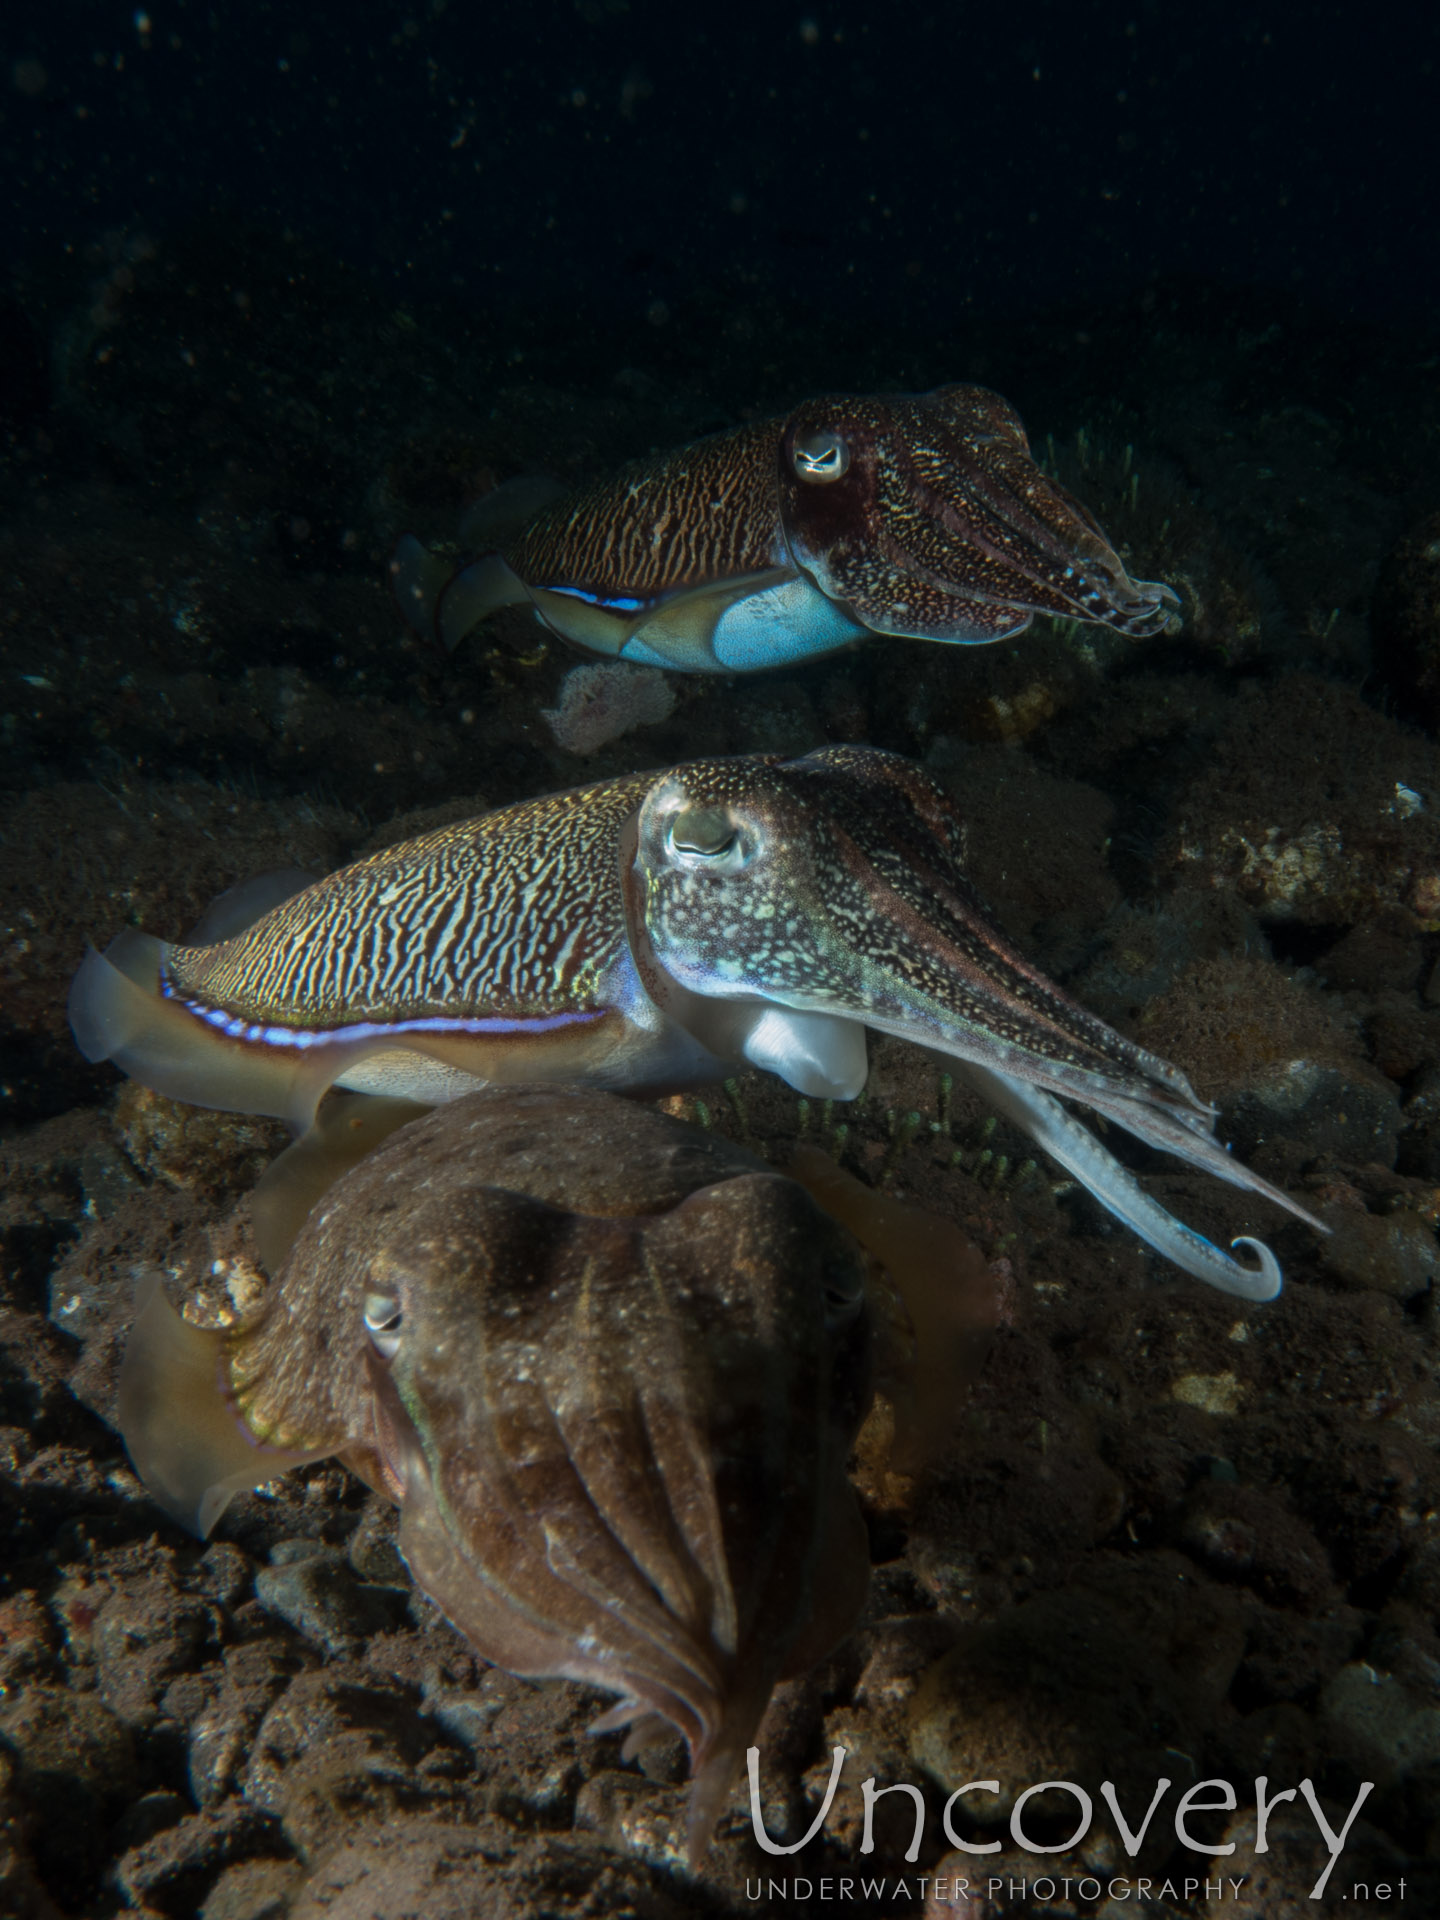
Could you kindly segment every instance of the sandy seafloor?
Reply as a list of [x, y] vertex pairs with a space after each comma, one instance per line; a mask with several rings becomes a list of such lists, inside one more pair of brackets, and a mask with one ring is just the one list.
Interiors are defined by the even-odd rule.
[[[1374, 1781], [1325, 1898], [1353, 1915], [1440, 1903], [1440, 1412], [1434, 1295], [1440, 1191], [1440, 409], [1433, 342], [1333, 325], [1278, 298], [1166, 283], [1133, 303], [916, 343], [802, 321], [729, 290], [625, 343], [392, 306], [352, 275], [276, 239], [119, 240], [7, 307], [6, 440], [0, 460], [0, 1539], [0, 1913], [38, 1920], [129, 1911], [220, 1920], [497, 1916], [920, 1912], [942, 1854], [943, 1781], [1114, 1780], [1127, 1809], [1171, 1777], [1160, 1840], [1131, 1863], [1104, 1817], [1073, 1853], [1037, 1860], [1004, 1843], [971, 1877], [1070, 1874], [1069, 1888], [950, 1912], [1094, 1912], [1078, 1876], [1147, 1872], [1153, 1895], [1098, 1910], [1303, 1914], [1326, 1855], [1300, 1802], [1282, 1804], [1257, 1855], [1252, 1787], [1312, 1781], [1333, 1821]], [[797, 752], [848, 739], [918, 756], [965, 813], [970, 870], [1010, 934], [1083, 1001], [1187, 1070], [1240, 1153], [1333, 1223], [1331, 1240], [1159, 1155], [1114, 1143], [1174, 1209], [1213, 1238], [1262, 1233], [1287, 1270], [1280, 1300], [1247, 1308], [1177, 1274], [986, 1119], [925, 1054], [886, 1042], [856, 1109], [823, 1117], [755, 1074], [705, 1098], [709, 1120], [783, 1163], [799, 1131], [836, 1143], [851, 1170], [954, 1219], [1008, 1276], [1007, 1315], [950, 1451], [917, 1483], [866, 1483], [875, 1573], [862, 1625], [818, 1672], [782, 1690], [764, 1734], [770, 1831], [804, 1832], [837, 1742], [852, 1751], [825, 1839], [791, 1860], [762, 1860], [738, 1798], [696, 1883], [677, 1866], [685, 1790], [678, 1748], [626, 1765], [616, 1738], [586, 1736], [601, 1697], [486, 1670], [408, 1583], [385, 1504], [330, 1466], [237, 1501], [203, 1549], [159, 1516], [101, 1418], [134, 1269], [158, 1262], [179, 1295], [245, 1242], [244, 1192], [285, 1137], [276, 1124], [186, 1112], [82, 1061], [64, 1025], [65, 990], [86, 946], [131, 923], [178, 938], [222, 888], [269, 866], [327, 869], [410, 828], [605, 775], [707, 753]], [[463, 499], [522, 469], [576, 479], [824, 389], [922, 388], [953, 378], [996, 385], [1142, 577], [1170, 579], [1186, 605], [1183, 632], [1146, 643], [1046, 625], [990, 650], [878, 641], [798, 673], [673, 684], [674, 712], [582, 757], [560, 747], [544, 718], [574, 657], [513, 615], [445, 657], [402, 632], [383, 581], [396, 532], [446, 538]], [[1225, 1857], [1183, 1851], [1166, 1821], [1181, 1788], [1213, 1776], [1236, 1783], [1238, 1808], [1208, 1828]], [[860, 1779], [924, 1784], [930, 1812], [920, 1861], [906, 1867], [907, 1797], [883, 1801], [876, 1852], [860, 1861]], [[815, 1896], [756, 1902], [745, 1883], [769, 1872], [813, 1880]], [[884, 1892], [825, 1906], [820, 1881], [864, 1867]], [[1242, 1889], [1207, 1907], [1183, 1882], [1224, 1873]]]

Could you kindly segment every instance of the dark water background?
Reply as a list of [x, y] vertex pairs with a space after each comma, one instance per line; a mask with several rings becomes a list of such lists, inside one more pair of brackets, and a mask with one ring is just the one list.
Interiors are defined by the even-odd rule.
[[324, 245], [408, 297], [446, 292], [540, 328], [656, 328], [739, 288], [762, 288], [825, 322], [841, 307], [900, 336], [943, 328], [964, 312], [1030, 311], [1056, 301], [1105, 302], [1175, 273], [1279, 289], [1348, 317], [1414, 319], [1437, 294], [1435, 122], [1440, 23], [1429, 7], [1215, 4], [1198, 11], [1164, 6], [701, 8], [595, 0], [532, 7], [220, 4], [163, 0], [153, 10], [72, 2], [6, 9], [0, 160], [9, 264], [41, 267], [111, 227], [164, 231], [186, 221], [259, 223]]

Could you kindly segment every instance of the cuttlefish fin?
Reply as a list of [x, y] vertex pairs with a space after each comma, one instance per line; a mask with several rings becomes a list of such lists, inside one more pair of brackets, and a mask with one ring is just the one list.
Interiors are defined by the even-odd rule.
[[285, 900], [315, 884], [320, 876], [296, 867], [268, 870], [240, 882], [218, 895], [205, 911], [183, 944], [194, 946], [210, 945], [236, 937]]
[[[1046, 1153], [1073, 1174], [1105, 1207], [1147, 1243], [1186, 1272], [1236, 1297], [1253, 1302], [1271, 1301], [1281, 1290], [1283, 1277], [1277, 1259], [1265, 1244], [1249, 1236], [1236, 1237], [1231, 1246], [1251, 1249], [1258, 1264], [1249, 1268], [1171, 1215], [1105, 1147], [1051, 1095], [1033, 1084], [970, 1062], [960, 1062], [960, 1069], [998, 1112], [1024, 1129]], [[1216, 1142], [1208, 1142], [1213, 1154], [1201, 1155], [1188, 1145], [1165, 1143], [1170, 1150], [1215, 1172], [1214, 1156], [1237, 1168]], [[1256, 1176], [1234, 1182], [1278, 1198], [1307, 1220], [1312, 1217]]]
[[131, 1459], [152, 1498], [181, 1525], [203, 1538], [210, 1532], [235, 1493], [255, 1488], [293, 1467], [325, 1456], [334, 1449], [293, 1451], [259, 1443], [245, 1427], [226, 1388], [226, 1350], [232, 1335], [191, 1325], [171, 1306], [158, 1273], [144, 1276], [137, 1291], [137, 1310], [119, 1374], [117, 1402], [118, 1424]]
[[567, 490], [561, 482], [548, 475], [522, 475], [505, 482], [475, 500], [462, 516], [458, 532], [460, 546], [470, 553], [483, 553], [504, 548], [543, 510], [565, 495]]
[[110, 1060], [143, 1085], [180, 1101], [225, 1111], [273, 1114], [285, 1119], [299, 1131], [309, 1126], [322, 1092], [361, 1056], [362, 1047], [269, 1048], [231, 1037], [160, 992], [160, 975], [169, 944], [135, 929], [125, 929], [102, 954], [91, 948], [71, 984], [67, 1012], [79, 1050], [91, 1061]]
[[430, 1109], [419, 1102], [335, 1090], [323, 1101], [313, 1126], [269, 1165], [250, 1196], [252, 1225], [259, 1257], [267, 1272], [275, 1274], [308, 1215], [330, 1186], [400, 1127]]
[[453, 562], [430, 552], [412, 535], [407, 534], [398, 541], [389, 564], [390, 583], [399, 611], [409, 627], [421, 638], [432, 641], [439, 639], [434, 624], [434, 612], [441, 594], [456, 570]]
[[814, 1145], [799, 1142], [786, 1172], [808, 1190], [817, 1204], [846, 1227], [883, 1268], [900, 1297], [913, 1336], [894, 1364], [882, 1364], [879, 1385], [895, 1411], [895, 1438], [887, 1465], [898, 1473], [913, 1474], [935, 1457], [953, 1435], [969, 1387], [980, 1375], [1002, 1312], [999, 1282], [980, 1248], [954, 1223], [923, 1208], [894, 1199], [862, 1183]]
[[459, 569], [450, 560], [427, 551], [415, 537], [407, 534], [398, 541], [390, 563], [390, 582], [401, 614], [415, 633], [452, 651], [475, 626], [506, 605], [523, 604], [529, 598], [524, 585], [500, 554], [489, 553]]
[[490, 553], [472, 562], [450, 577], [433, 604], [432, 633], [447, 652], [453, 651], [468, 633], [502, 607], [525, 604], [530, 598], [525, 586], [501, 555]]

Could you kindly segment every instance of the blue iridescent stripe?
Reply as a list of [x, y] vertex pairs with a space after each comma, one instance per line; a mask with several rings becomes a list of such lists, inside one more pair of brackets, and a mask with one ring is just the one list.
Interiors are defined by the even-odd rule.
[[264, 1025], [180, 996], [168, 981], [161, 979], [162, 994], [230, 1038], [252, 1044], [301, 1050], [321, 1045], [426, 1032], [482, 1034], [543, 1033], [604, 1018], [605, 1008], [522, 1019], [508, 1019], [502, 1016], [467, 1018], [435, 1016], [389, 1022], [358, 1022], [333, 1028], [313, 1030]]
[[632, 597], [607, 597], [575, 587], [545, 584], [539, 590], [568, 596], [607, 610], [626, 611], [636, 611], [648, 602]]

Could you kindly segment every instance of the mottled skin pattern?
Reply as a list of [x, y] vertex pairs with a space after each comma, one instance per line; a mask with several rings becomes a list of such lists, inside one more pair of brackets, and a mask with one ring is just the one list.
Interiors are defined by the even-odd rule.
[[298, 892], [240, 935], [214, 946], [170, 948], [163, 971], [163, 991], [189, 1004], [223, 1009], [238, 1019], [313, 1032], [371, 1021], [474, 1015], [523, 1020], [601, 1010], [626, 936], [612, 869], [617, 835], [651, 783], [647, 775], [532, 800], [389, 847]]
[[621, 596], [649, 597], [720, 578], [758, 573], [774, 566], [778, 502], [775, 456], [779, 424], [771, 419], [632, 464], [548, 508], [504, 550], [505, 558], [527, 583], [581, 587], [605, 599]]
[[1024, 630], [1037, 612], [1109, 625], [1139, 638], [1165, 628], [1178, 601], [1167, 585], [1133, 581], [1089, 512], [1033, 462], [1021, 422], [1003, 398], [981, 387], [957, 385], [923, 395], [822, 396], [792, 411], [632, 465], [537, 512], [511, 531], [482, 504], [473, 531], [478, 557], [454, 573], [407, 535], [399, 544], [391, 568], [399, 605], [412, 626], [451, 647], [500, 607], [526, 603], [551, 630], [589, 651], [687, 672], [749, 671], [821, 657], [872, 633], [962, 643], [989, 642]]
[[[1123, 1083], [1146, 1082], [1158, 1097], [1192, 1109], [1199, 1105], [1176, 1070], [1117, 1033], [1062, 992], [1003, 938], [959, 864], [962, 824], [942, 790], [912, 762], [867, 748], [831, 748], [791, 762], [757, 758], [696, 762], [657, 781], [641, 809], [637, 863], [644, 876], [645, 927], [659, 965], [698, 994], [755, 993], [797, 1007], [853, 1009], [870, 1023], [928, 1016], [945, 1029], [966, 1029], [1000, 1061], [1017, 1052], [1045, 1065], [1056, 1080], [1079, 1088], [1098, 1075]], [[714, 814], [717, 833], [736, 836], [731, 854], [678, 864], [672, 852], [677, 817]]]
[[258, 1323], [224, 1343], [224, 1369], [234, 1406], [255, 1440], [294, 1453], [334, 1452], [402, 1506], [400, 1545], [417, 1579], [486, 1658], [521, 1674], [580, 1678], [621, 1695], [607, 1727], [660, 1715], [685, 1735], [693, 1760], [692, 1849], [702, 1848], [777, 1677], [813, 1662], [849, 1629], [868, 1584], [867, 1537], [843, 1468], [868, 1397], [870, 1335], [861, 1250], [802, 1190], [731, 1145], [610, 1095], [526, 1087], [482, 1092], [409, 1124], [327, 1193], [274, 1282]]
[[[782, 516], [791, 557], [831, 599], [844, 602], [866, 626], [887, 634], [986, 642], [1019, 632], [1037, 612], [1109, 624], [1138, 638], [1163, 628], [1175, 596], [1153, 585], [1133, 583], [1088, 509], [1034, 464], [1020, 418], [1000, 396], [977, 386], [954, 386], [926, 395], [808, 401], [784, 423], [779, 466]], [[843, 434], [850, 456], [846, 473], [820, 487], [802, 478], [791, 454], [798, 441], [833, 430]]]

